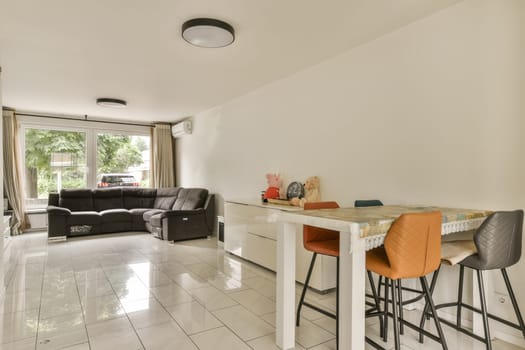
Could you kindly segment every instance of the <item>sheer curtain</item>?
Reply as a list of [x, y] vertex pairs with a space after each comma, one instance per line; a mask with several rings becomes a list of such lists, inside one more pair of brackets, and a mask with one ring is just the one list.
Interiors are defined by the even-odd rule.
[[155, 124], [153, 131], [153, 172], [152, 176], [153, 180], [153, 186], [156, 188], [167, 187], [171, 187], [175, 186], [174, 162], [173, 145], [173, 139], [171, 133], [171, 124]]
[[25, 212], [25, 207], [23, 189], [21, 182], [21, 174], [19, 164], [18, 144], [17, 139], [18, 129], [14, 110], [8, 109], [3, 109], [3, 160], [4, 182], [4, 191], [13, 210], [12, 221], [12, 234], [18, 235], [25, 229], [29, 227]]

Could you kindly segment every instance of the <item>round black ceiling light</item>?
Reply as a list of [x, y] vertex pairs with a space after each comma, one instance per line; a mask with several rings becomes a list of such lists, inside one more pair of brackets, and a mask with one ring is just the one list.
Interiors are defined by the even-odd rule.
[[97, 98], [96, 103], [100, 106], [112, 108], [124, 108], [127, 106], [127, 102], [124, 100], [112, 98]]
[[182, 37], [189, 43], [198, 47], [211, 48], [218, 48], [230, 45], [235, 39], [235, 35], [233, 27], [227, 23], [216, 19], [208, 18], [197, 18], [186, 21], [182, 26]]

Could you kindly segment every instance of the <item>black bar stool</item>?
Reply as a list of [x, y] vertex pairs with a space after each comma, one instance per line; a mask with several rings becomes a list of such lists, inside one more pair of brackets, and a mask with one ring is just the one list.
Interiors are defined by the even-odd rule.
[[374, 199], [370, 200], [355, 200], [354, 205], [354, 207], [368, 207], [379, 206], [383, 206], [383, 204], [380, 200]]
[[[474, 236], [474, 242], [477, 252], [467, 257], [459, 262], [460, 267], [458, 293], [458, 301], [454, 302], [436, 305], [436, 309], [451, 307], [457, 307], [456, 323], [440, 318], [441, 322], [486, 344], [486, 350], [492, 350], [488, 318], [490, 318], [506, 325], [520, 330], [525, 338], [525, 325], [514, 294], [506, 269], [520, 261], [522, 245], [523, 210], [494, 212], [488, 217], [477, 230]], [[509, 321], [488, 313], [483, 282], [483, 271], [500, 269], [515, 312], [518, 324]], [[481, 309], [476, 308], [463, 302], [463, 283], [465, 266], [477, 272]], [[462, 307], [481, 314], [483, 319], [484, 338], [461, 326]], [[420, 324], [422, 328], [425, 322], [425, 315], [430, 316], [427, 304]], [[439, 270], [437, 270], [431, 284], [431, 293], [434, 289]], [[464, 241], [442, 243], [444, 245], [464, 244]], [[423, 342], [423, 334], [420, 333], [420, 342]]]

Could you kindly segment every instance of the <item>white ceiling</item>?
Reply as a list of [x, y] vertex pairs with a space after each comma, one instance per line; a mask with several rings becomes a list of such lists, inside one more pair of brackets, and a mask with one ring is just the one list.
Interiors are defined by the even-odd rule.
[[[3, 104], [21, 110], [46, 113], [79, 115], [136, 121], [174, 121], [221, 104], [270, 82], [287, 76], [346, 50], [385, 34], [459, 1], [455, 0], [152, 0], [93, 0], [85, 1], [63, 0], [0, 0], [0, 63], [2, 67], [2, 86]], [[236, 39], [232, 46], [218, 49], [195, 48], [181, 39], [180, 30], [183, 21], [196, 17], [212, 17], [229, 22], [236, 29]], [[97, 96], [127, 99], [128, 107], [122, 110], [99, 107], [94, 103]]]

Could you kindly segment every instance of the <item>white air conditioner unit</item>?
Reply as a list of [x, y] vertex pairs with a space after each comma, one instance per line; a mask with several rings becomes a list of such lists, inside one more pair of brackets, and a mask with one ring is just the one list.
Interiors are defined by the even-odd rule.
[[185, 135], [191, 134], [192, 132], [192, 122], [188, 120], [173, 125], [172, 128], [172, 136], [175, 138]]

